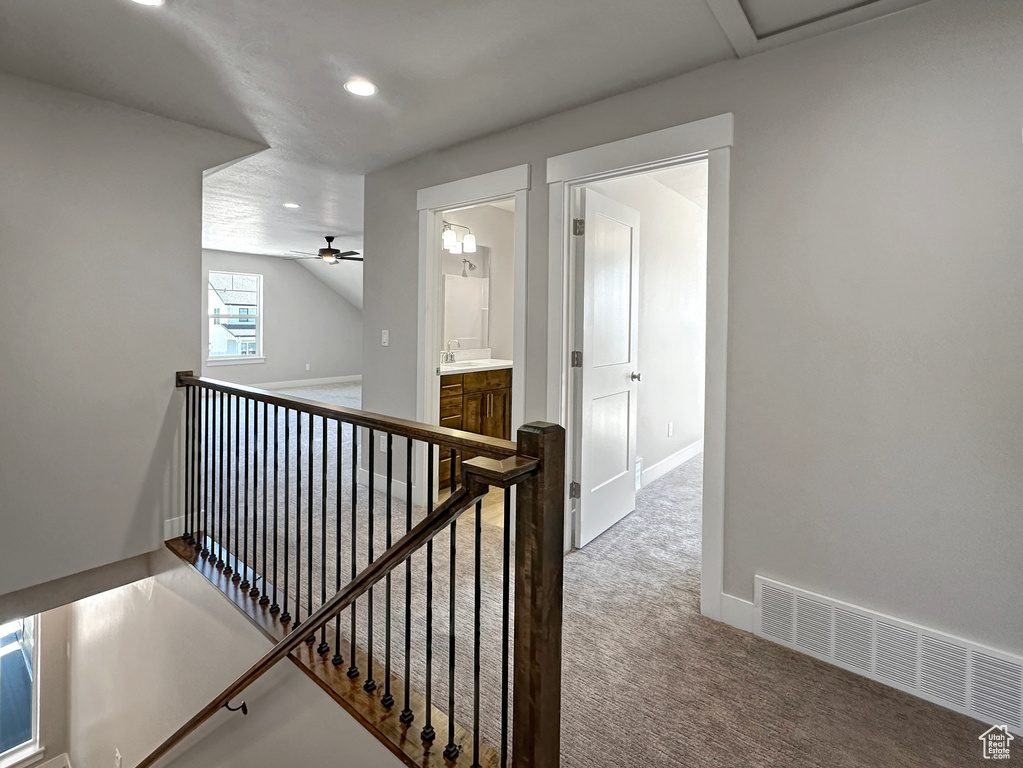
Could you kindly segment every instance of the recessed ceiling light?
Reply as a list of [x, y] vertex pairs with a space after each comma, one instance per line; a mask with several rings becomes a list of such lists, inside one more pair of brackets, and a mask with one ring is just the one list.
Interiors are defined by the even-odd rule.
[[377, 87], [372, 83], [362, 78], [351, 78], [344, 84], [344, 88], [351, 93], [361, 96], [371, 96], [377, 93]]
[[161, 6], [164, 4], [164, 0], [132, 0], [138, 4], [148, 6]]
[[301, 207], [299, 204], [292, 202], [285, 202], [284, 204], [283, 202], [283, 207], [291, 209], [297, 209]]

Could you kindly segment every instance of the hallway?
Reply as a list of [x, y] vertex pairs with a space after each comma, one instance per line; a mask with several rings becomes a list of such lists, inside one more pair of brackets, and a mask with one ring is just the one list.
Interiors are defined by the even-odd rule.
[[[610, 768], [625, 765], [700, 768], [713, 766], [858, 767], [917, 766], [956, 768], [979, 758], [980, 723], [699, 615], [702, 481], [702, 456], [697, 457], [638, 492], [636, 510], [581, 550], [569, 554], [565, 560], [562, 692], [562, 765], [566, 768]], [[499, 561], [501, 530], [483, 517], [484, 564], [484, 633], [482, 723], [483, 736], [498, 743], [499, 638], [500, 574], [494, 570]], [[358, 408], [362, 397], [358, 383], [288, 390], [286, 394]], [[436, 626], [447, 627], [447, 535], [440, 535], [435, 552]], [[467, 557], [459, 562], [457, 623], [460, 637], [470, 636], [472, 577]], [[413, 600], [413, 656], [422, 658], [425, 605], [417, 587]], [[458, 657], [457, 712], [469, 713], [470, 670]], [[447, 637], [435, 633], [433, 653], [438, 670], [447, 665]], [[471, 523], [459, 524], [459, 551], [472, 552]], [[446, 701], [446, 680], [435, 679], [435, 701]], [[360, 539], [364, 540], [365, 500], [360, 497]], [[400, 602], [402, 575], [395, 574], [395, 603]], [[382, 604], [376, 612], [377, 636], [382, 636]], [[404, 630], [399, 614], [393, 627], [397, 638]], [[413, 671], [413, 685], [422, 690], [420, 673]], [[350, 438], [345, 435], [343, 452], [350, 456]], [[347, 542], [342, 540], [343, 562], [349, 558]], [[384, 526], [378, 512], [377, 538]], [[378, 511], [384, 497], [377, 489]], [[423, 563], [413, 558], [417, 574]]]

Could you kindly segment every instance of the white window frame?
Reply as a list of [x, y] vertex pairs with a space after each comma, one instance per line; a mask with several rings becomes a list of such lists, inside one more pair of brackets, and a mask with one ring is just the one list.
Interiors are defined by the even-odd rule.
[[40, 743], [40, 691], [39, 684], [40, 668], [41, 626], [42, 622], [40, 613], [31, 617], [34, 624], [34, 636], [32, 680], [32, 738], [26, 742], [0, 754], [0, 768], [23, 768], [38, 762], [44, 757], [45, 750]]
[[[229, 365], [265, 363], [263, 343], [263, 274], [247, 273], [228, 270], [208, 269], [206, 275], [206, 288], [203, 297], [205, 320], [206, 365], [211, 367]], [[255, 352], [251, 354], [225, 355], [211, 356], [209, 352], [210, 342], [210, 333], [209, 322], [214, 319], [220, 324], [234, 320], [250, 320], [249, 314], [219, 312], [215, 314], [209, 309], [210, 274], [240, 275], [257, 278], [257, 298], [255, 324]]]

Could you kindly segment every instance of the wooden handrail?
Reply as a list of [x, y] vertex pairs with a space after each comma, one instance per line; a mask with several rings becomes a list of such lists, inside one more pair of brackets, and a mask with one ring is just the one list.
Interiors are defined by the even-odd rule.
[[325, 403], [287, 396], [265, 390], [203, 377], [196, 377], [190, 372], [178, 372], [176, 376], [177, 387], [193, 386], [242, 396], [249, 399], [343, 422], [457, 450], [464, 450], [476, 455], [497, 459], [504, 459], [516, 456], [517, 447], [515, 442], [444, 427], [430, 425]]
[[[488, 478], [495, 477], [494, 462], [483, 459], [470, 459], [463, 463], [463, 485], [381, 556], [369, 565], [355, 578], [269, 651], [211, 702], [176, 731], [139, 763], [137, 768], [148, 768], [154, 765], [173, 748], [276, 664], [305, 642], [306, 638], [317, 631], [384, 577], [486, 495], [489, 488]], [[508, 470], [516, 478], [523, 480], [539, 470], [539, 460], [523, 459]], [[481, 465], [478, 470], [473, 463]]]

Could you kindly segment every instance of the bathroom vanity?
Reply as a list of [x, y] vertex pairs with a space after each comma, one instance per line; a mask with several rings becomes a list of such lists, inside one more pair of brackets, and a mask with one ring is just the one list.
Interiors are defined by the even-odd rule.
[[[488, 360], [484, 361], [468, 361], [464, 364], [453, 364], [441, 366], [440, 388], [440, 426], [457, 429], [497, 438], [511, 439], [511, 396], [512, 378], [511, 361]], [[439, 457], [439, 488], [445, 488], [450, 486], [451, 454]], [[461, 456], [456, 454], [455, 477], [460, 473]]]

